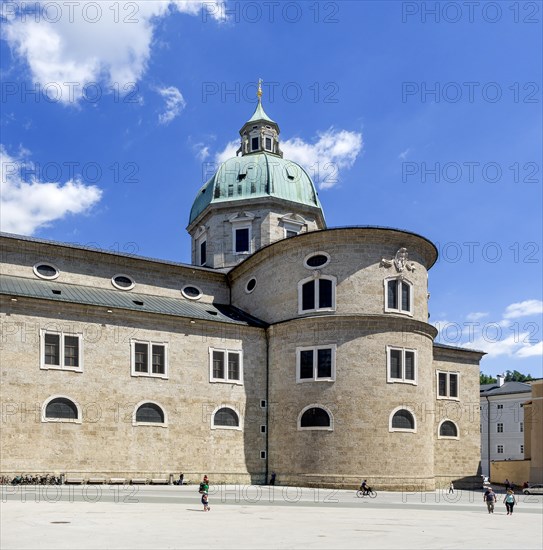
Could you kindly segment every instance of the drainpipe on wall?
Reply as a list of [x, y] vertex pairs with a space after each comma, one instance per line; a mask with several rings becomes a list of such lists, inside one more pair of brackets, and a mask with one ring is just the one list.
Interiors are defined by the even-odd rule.
[[488, 472], [489, 480], [492, 481], [490, 475], [490, 421], [490, 402], [488, 396], [484, 396], [487, 401], [487, 445], [488, 467]]
[[269, 410], [270, 406], [269, 393], [269, 364], [270, 360], [269, 355], [269, 328], [265, 328], [266, 342], [266, 414], [265, 418], [266, 423], [265, 446], [266, 457], [265, 464], [265, 481], [264, 485], [268, 483], [269, 475]]

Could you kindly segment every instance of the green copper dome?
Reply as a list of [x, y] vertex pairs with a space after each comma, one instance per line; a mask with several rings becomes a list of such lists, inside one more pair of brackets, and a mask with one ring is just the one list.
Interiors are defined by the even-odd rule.
[[229, 202], [256, 198], [273, 197], [316, 208], [322, 209], [315, 187], [310, 177], [300, 165], [270, 153], [260, 152], [232, 158], [223, 162], [215, 174], [199, 191], [191, 209], [189, 225], [211, 204], [220, 204]]

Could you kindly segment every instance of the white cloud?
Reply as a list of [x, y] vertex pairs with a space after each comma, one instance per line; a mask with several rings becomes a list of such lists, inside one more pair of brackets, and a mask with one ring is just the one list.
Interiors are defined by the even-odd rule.
[[477, 321], [489, 315], [489, 313], [485, 312], [473, 312], [466, 315], [466, 320], [473, 322]]
[[159, 115], [159, 124], [168, 124], [180, 115], [181, 111], [186, 107], [186, 103], [180, 91], [174, 85], [169, 87], [157, 89], [157, 92], [166, 100], [166, 108], [165, 112]]
[[199, 160], [203, 162], [204, 161], [210, 156], [210, 147], [201, 142], [198, 142], [192, 146], [192, 148], [196, 155], [198, 159]]
[[62, 218], [68, 214], [81, 214], [88, 210], [100, 200], [102, 192], [98, 187], [85, 185], [81, 180], [75, 178], [62, 184], [60, 182], [48, 183], [42, 182], [34, 177], [29, 181], [24, 181], [21, 176], [21, 170], [25, 168], [32, 168], [32, 164], [23, 157], [24, 152], [15, 157], [11, 156], [0, 144], [0, 189], [1, 193], [0, 212], [0, 226], [2, 231], [27, 235], [31, 235], [39, 228], [47, 225], [54, 221]]
[[523, 317], [533, 315], [541, 315], [543, 312], [543, 301], [537, 300], [528, 300], [521, 302], [512, 304], [507, 307], [503, 315], [504, 319], [509, 319]]
[[408, 155], [410, 151], [410, 148], [408, 148], [402, 152], [398, 155], [398, 159], [403, 160], [405, 160]]
[[543, 340], [533, 345], [528, 345], [523, 347], [517, 352], [516, 356], [525, 358], [523, 357], [543, 356]]
[[[133, 85], [140, 80], [146, 69], [150, 57], [153, 34], [157, 20], [175, 11], [196, 16], [204, 4], [207, 19], [224, 20], [224, 5], [220, 2], [200, 2], [189, 0], [149, 0], [138, 2], [124, 2], [105, 1], [89, 3], [55, 3], [42, 1], [27, 3], [31, 9], [37, 6], [38, 16], [30, 14], [25, 10], [4, 20], [2, 37], [7, 41], [12, 51], [28, 64], [33, 81], [54, 95], [56, 100], [68, 104], [78, 102], [85, 94], [85, 86], [91, 83], [98, 84], [102, 93], [106, 93], [114, 85], [121, 94], [134, 91]], [[53, 5], [48, 11], [43, 10], [48, 4]], [[94, 90], [89, 95], [96, 96]], [[23, 18], [20, 13], [27, 13]]]
[[293, 138], [279, 143], [286, 158], [300, 164], [309, 174], [321, 190], [331, 188], [339, 183], [339, 170], [352, 167], [363, 147], [362, 133], [343, 130], [336, 130], [331, 128], [323, 132], [317, 132], [318, 140], [314, 143], [308, 143], [299, 138]]
[[[362, 134], [345, 130], [336, 130], [332, 129], [318, 133], [318, 138], [315, 143], [308, 143], [300, 138], [293, 138], [279, 143], [284, 154], [284, 158], [300, 164], [312, 178], [315, 184], [321, 189], [331, 188], [339, 182], [339, 170], [351, 168], [363, 147]], [[223, 150], [216, 153], [214, 159], [217, 165], [230, 158], [234, 157], [240, 144], [239, 140], [233, 140], [226, 144]]]

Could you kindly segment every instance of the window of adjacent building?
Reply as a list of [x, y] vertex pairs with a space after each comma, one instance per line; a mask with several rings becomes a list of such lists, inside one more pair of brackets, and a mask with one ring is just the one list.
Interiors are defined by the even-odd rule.
[[323, 406], [315, 405], [310, 405], [302, 410], [298, 419], [298, 430], [332, 430], [333, 428], [332, 418], [330, 412], [326, 410]]
[[259, 138], [257, 137], [252, 137], [251, 140], [251, 151], [255, 151], [259, 149]]
[[69, 398], [64, 396], [54, 396], [44, 403], [42, 410], [42, 422], [64, 422], [81, 423], [81, 411], [77, 404]]
[[242, 384], [243, 377], [242, 372], [242, 352], [239, 350], [227, 350], [210, 348], [210, 382], [221, 382], [238, 384]]
[[498, 404], [497, 407], [498, 411], [500, 409], [503, 409], [503, 404]]
[[299, 284], [299, 313], [304, 313], [320, 311], [331, 311], [335, 310], [335, 296], [336, 278], [329, 276], [322, 276], [314, 279], [314, 277], [302, 280]]
[[497, 423], [497, 433], [503, 433], [503, 423]]
[[416, 432], [416, 423], [415, 418], [413, 414], [410, 410], [400, 407], [391, 412], [389, 427], [389, 431], [395, 431]]
[[159, 343], [133, 340], [131, 343], [132, 347], [132, 368], [131, 372], [132, 376], [144, 376], [164, 378], [168, 378], [168, 364], [167, 345], [164, 343]]
[[524, 432], [524, 422], [520, 422], [519, 426], [520, 432]]
[[133, 289], [135, 285], [135, 281], [127, 275], [123, 274], [118, 274], [113, 276], [111, 282], [114, 287], [118, 289], [127, 291]]
[[416, 361], [416, 351], [414, 350], [399, 348], [387, 347], [388, 375], [387, 382], [399, 382], [415, 384], [417, 383]]
[[251, 236], [250, 227], [234, 227], [233, 231], [234, 233], [234, 252], [238, 254], [250, 252], [250, 246]]
[[48, 280], [53, 280], [59, 277], [60, 272], [58, 268], [52, 264], [46, 263], [38, 263], [33, 266], [34, 273], [37, 277]]
[[458, 373], [447, 372], [437, 371], [437, 387], [438, 391], [437, 393], [438, 399], [458, 399], [459, 395], [459, 377]]
[[520, 453], [523, 454], [524, 452], [524, 445], [521, 444], [520, 447]]
[[336, 345], [327, 346], [305, 347], [297, 348], [297, 365], [296, 378], [297, 382], [316, 381], [335, 381], [335, 359]]
[[152, 402], [145, 402], [136, 406], [136, 409], [134, 415], [134, 425], [143, 424], [166, 425], [166, 417], [163, 408], [159, 404]]
[[503, 454], [504, 450], [504, 449], [503, 445], [497, 445], [497, 454]]
[[212, 416], [212, 428], [240, 429], [240, 419], [238, 413], [233, 409], [229, 407], [222, 407], [217, 409]]
[[458, 438], [458, 429], [455, 423], [449, 420], [445, 420], [440, 424], [439, 429], [439, 438]]
[[59, 332], [55, 332], [43, 330], [41, 333], [41, 369], [60, 369], [81, 372], [83, 367], [82, 354], [82, 335]]
[[385, 311], [390, 312], [397, 312], [401, 313], [412, 314], [412, 285], [408, 280], [395, 278], [396, 279], [385, 279]]

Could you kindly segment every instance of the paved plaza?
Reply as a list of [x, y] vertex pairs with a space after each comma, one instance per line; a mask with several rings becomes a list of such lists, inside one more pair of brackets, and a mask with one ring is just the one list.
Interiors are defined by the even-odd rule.
[[376, 499], [357, 498], [354, 492], [290, 487], [210, 486], [210, 512], [203, 513], [197, 486], [112, 486], [89, 485], [85, 486], [2, 486], [0, 547], [4, 550], [19, 549], [149, 549], [214, 548], [410, 548], [440, 549], [445, 548], [540, 549], [543, 545], [542, 496], [520, 496], [513, 516], [507, 516], [500, 498], [493, 515], [489, 515], [478, 491], [457, 491], [453, 496], [444, 491], [425, 493], [410, 491], [402, 493], [379, 492]]

